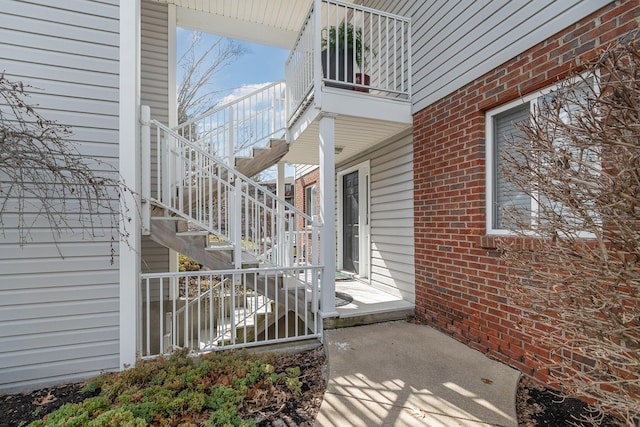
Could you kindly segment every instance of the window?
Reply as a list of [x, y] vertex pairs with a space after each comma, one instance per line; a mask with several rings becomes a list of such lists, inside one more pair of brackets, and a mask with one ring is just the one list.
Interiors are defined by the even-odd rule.
[[[582, 109], [579, 105], [587, 100], [586, 93], [595, 85], [578, 83], [575, 97], [570, 97], [564, 105], [556, 105], [555, 101], [558, 90], [564, 90], [556, 88], [536, 93], [487, 112], [486, 128], [487, 148], [486, 158], [487, 170], [487, 232], [491, 234], [507, 234], [508, 217], [505, 213], [508, 209], [519, 213], [518, 222], [533, 227], [536, 223], [538, 214], [542, 209], [551, 210], [568, 221], [579, 222], [579, 218], [572, 218], [569, 210], [559, 202], [552, 202], [542, 194], [535, 199], [540, 200], [540, 206], [528, 195], [504, 178], [503, 173], [505, 166], [505, 157], [517, 158], [522, 154], [506, 151], [509, 147], [508, 141], [517, 142], [521, 133], [514, 124], [528, 120], [531, 114], [545, 114], [545, 106], [552, 105], [561, 120], [567, 123], [576, 121], [576, 112]], [[578, 160], [569, 167], [574, 169], [574, 174], [599, 173], [599, 155], [593, 151], [576, 149], [569, 138], [559, 135], [553, 138], [553, 145], [558, 152], [570, 153], [570, 158]], [[537, 168], [544, 168], [550, 166], [546, 159], [538, 158]], [[585, 168], [584, 164], [591, 165]]]
[[305, 208], [304, 213], [312, 217], [317, 214], [317, 197], [316, 186], [317, 185], [313, 184], [305, 187]]
[[517, 140], [519, 131], [515, 128], [514, 124], [528, 119], [531, 107], [529, 102], [524, 102], [497, 113], [491, 116], [491, 131], [493, 146], [492, 152], [493, 174], [494, 184], [491, 189], [493, 202], [491, 208], [491, 229], [504, 229], [506, 225], [504, 211], [510, 205], [518, 208], [523, 212], [531, 212], [531, 198], [523, 193], [512, 184], [506, 181], [503, 175], [504, 160], [503, 156], [507, 147], [507, 141]]

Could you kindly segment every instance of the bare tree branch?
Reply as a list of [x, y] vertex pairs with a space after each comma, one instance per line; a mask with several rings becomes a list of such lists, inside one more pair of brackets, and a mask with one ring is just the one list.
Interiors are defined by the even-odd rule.
[[511, 299], [522, 311], [521, 326], [535, 345], [550, 351], [548, 359], [535, 358], [547, 367], [549, 376], [568, 393], [596, 401], [604, 411], [612, 411], [624, 417], [629, 425], [634, 425], [640, 412], [640, 40], [635, 32], [625, 42], [608, 48], [597, 61], [587, 65], [581, 73], [563, 82], [559, 88], [537, 105], [535, 114], [527, 121], [518, 125], [520, 136], [509, 142], [504, 158], [504, 177], [520, 192], [530, 197], [537, 209], [514, 206], [504, 211], [510, 227], [520, 238], [502, 238], [500, 247], [510, 269]]
[[129, 220], [129, 212], [121, 202], [123, 193], [128, 190], [120, 181], [115, 167], [98, 158], [81, 153], [70, 139], [72, 133], [70, 128], [47, 119], [27, 102], [26, 86], [22, 83], [8, 80], [2, 73], [0, 78], [0, 228], [4, 235], [10, 229], [17, 229], [19, 244], [24, 244], [31, 239], [31, 230], [40, 225], [42, 217], [55, 240], [60, 238], [63, 232], [78, 233], [89, 237], [108, 236], [111, 243], [111, 259], [113, 263], [116, 252], [115, 243], [121, 238], [126, 240], [127, 236], [120, 235], [119, 223]]
[[184, 74], [178, 88], [178, 123], [184, 123], [190, 118], [203, 114], [215, 106], [214, 98], [221, 92], [211, 88], [211, 84], [218, 74], [239, 57], [245, 54], [247, 50], [242, 43], [226, 38], [220, 38], [201, 51], [203, 37], [201, 32], [194, 32], [191, 44], [179, 59], [178, 64], [182, 69]]

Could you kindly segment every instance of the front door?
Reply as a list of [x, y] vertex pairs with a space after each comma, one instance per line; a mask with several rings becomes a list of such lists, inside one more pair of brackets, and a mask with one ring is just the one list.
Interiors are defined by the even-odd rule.
[[343, 176], [343, 228], [344, 232], [343, 243], [343, 269], [350, 272], [359, 273], [359, 249], [360, 245], [359, 238], [359, 175], [357, 170]]

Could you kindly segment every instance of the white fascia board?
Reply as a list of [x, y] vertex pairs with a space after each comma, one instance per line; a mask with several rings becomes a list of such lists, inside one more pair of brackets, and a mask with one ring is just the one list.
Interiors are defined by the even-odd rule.
[[411, 102], [404, 100], [391, 99], [364, 94], [354, 91], [324, 87], [322, 110], [324, 112], [339, 115], [353, 115], [370, 119], [410, 124], [414, 122], [411, 112]]

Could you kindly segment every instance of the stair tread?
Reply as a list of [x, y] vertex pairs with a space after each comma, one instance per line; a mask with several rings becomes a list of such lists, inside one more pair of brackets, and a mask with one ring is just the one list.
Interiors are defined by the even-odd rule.
[[231, 250], [233, 250], [233, 245], [229, 244], [223, 244], [219, 245], [210, 245], [206, 247], [205, 246], [205, 250], [210, 251]]
[[206, 231], [200, 231], [194, 230], [192, 231], [186, 231], [176, 232], [176, 235], [181, 236], [208, 236], [210, 233]]

